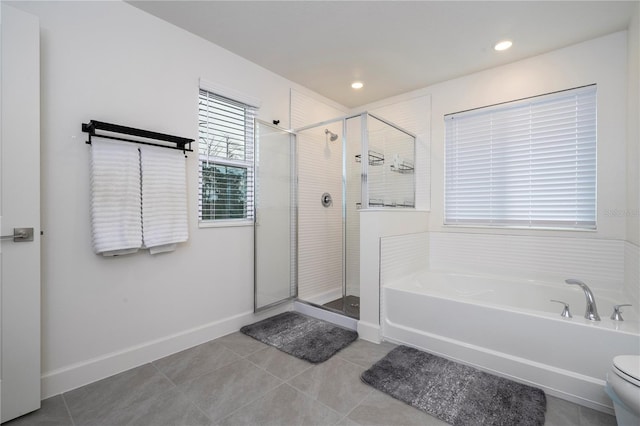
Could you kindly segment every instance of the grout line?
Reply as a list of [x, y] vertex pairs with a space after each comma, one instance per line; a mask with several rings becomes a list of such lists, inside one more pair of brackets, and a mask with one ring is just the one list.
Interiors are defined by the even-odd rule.
[[59, 394], [61, 395], [63, 402], [68, 414], [71, 421], [72, 426], [75, 426], [75, 422], [71, 413], [71, 411], [69, 407], [65, 397], [64, 398], [64, 393]]
[[279, 384], [282, 384], [286, 382], [287, 381], [283, 379], [268, 371], [264, 368], [247, 359], [244, 359], [248, 362], [260, 370], [275, 378], [282, 383]]
[[[189, 398], [187, 396], [180, 388], [177, 384], [176, 384], [163, 372], [158, 368], [155, 364], [151, 363], [158, 372], [170, 382], [173, 386], [173, 388], [169, 388], [166, 392], [175, 389], [189, 404], [193, 406], [204, 415], [206, 419], [208, 419], [211, 423], [214, 420], [210, 418], [210, 416]], [[200, 377], [202, 376], [197, 376]]]
[[232, 416], [237, 412], [244, 409], [245, 408], [249, 405], [265, 397], [267, 394], [283, 385], [287, 384], [280, 379], [278, 379], [282, 382], [275, 386], [266, 390], [263, 394], [252, 400], [243, 405], [230, 413], [226, 416], [219, 419], [214, 419], [213, 421], [217, 423], [219, 423], [223, 420]]
[[223, 337], [227, 337], [231, 334], [223, 336], [213, 340], [215, 340], [235, 354], [245, 359], [261, 351], [265, 350], [269, 348], [275, 348], [274, 346], [270, 345], [259, 340], [244, 334], [239, 331], [235, 332], [238, 333], [245, 338], [258, 343], [262, 346], [257, 349], [249, 353], [243, 355], [238, 351], [235, 350], [221, 339], [225, 338]]
[[284, 384], [288, 385], [295, 390], [303, 395], [308, 398], [337, 414], [340, 416], [344, 417], [342, 413], [337, 411], [331, 407], [330, 407], [312, 395], [307, 392], [300, 389], [294, 385], [288, 382]]
[[187, 397], [184, 393], [179, 390], [178, 390], [189, 403], [190, 405], [194, 406], [197, 410], [203, 414], [206, 419], [208, 419], [211, 424], [213, 424], [214, 420], [202, 409], [195, 403]]
[[174, 388], [177, 388], [178, 385], [175, 383], [162, 371], [152, 362], [150, 364], [154, 367], [157, 372], [165, 378], [172, 384]]
[[261, 351], [266, 351], [270, 348], [277, 350], [283, 354], [289, 357], [296, 358], [294, 359], [301, 361], [306, 362], [310, 365], [302, 371], [287, 379], [284, 379], [274, 374], [267, 370], [267, 368], [260, 365], [248, 359], [249, 358], [243, 358], [253, 365], [272, 376], [278, 378], [282, 383], [286, 383], [294, 378], [314, 367], [314, 364], [309, 363], [306, 361], [293, 356], [274, 347], [268, 346], [267, 348], [263, 348], [257, 351], [249, 356], [256, 354]]

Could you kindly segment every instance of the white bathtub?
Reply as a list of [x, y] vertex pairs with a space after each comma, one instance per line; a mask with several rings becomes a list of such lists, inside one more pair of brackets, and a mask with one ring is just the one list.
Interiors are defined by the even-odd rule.
[[[581, 288], [561, 283], [552, 283], [430, 272], [422, 272], [415, 275], [384, 286], [382, 290], [382, 333], [385, 340], [412, 346], [475, 366], [491, 372], [542, 388], [548, 393], [602, 411], [613, 413], [612, 403], [604, 391], [606, 373], [610, 368], [614, 356], [622, 354], [640, 354], [639, 321], [636, 306], [623, 308], [624, 322], [615, 322], [610, 319], [613, 304], [638, 303], [624, 298], [623, 294], [607, 293], [592, 288], [601, 320], [593, 323], [584, 318], [585, 296]], [[550, 302], [551, 298], [570, 303], [573, 318], [561, 318], [562, 305]]]

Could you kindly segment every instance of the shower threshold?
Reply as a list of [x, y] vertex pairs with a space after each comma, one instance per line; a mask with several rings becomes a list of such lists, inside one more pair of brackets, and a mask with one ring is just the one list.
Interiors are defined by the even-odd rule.
[[352, 295], [348, 295], [343, 298], [342, 297], [327, 303], [321, 306], [337, 312], [342, 313], [350, 317], [354, 318], [359, 319], [360, 305], [360, 297]]

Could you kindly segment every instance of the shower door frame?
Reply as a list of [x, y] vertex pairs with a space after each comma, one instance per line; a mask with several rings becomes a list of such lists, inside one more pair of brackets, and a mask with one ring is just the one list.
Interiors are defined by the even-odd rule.
[[[254, 245], [253, 249], [254, 261], [254, 314], [297, 299], [298, 295], [298, 280], [297, 276], [298, 270], [298, 190], [297, 185], [298, 181], [297, 154], [297, 135], [295, 131], [281, 128], [275, 125], [256, 118], [254, 120], [254, 128], [257, 129], [257, 124], [289, 135], [290, 157], [290, 172], [293, 181], [290, 183], [291, 205], [290, 209], [294, 212], [289, 216], [293, 223], [288, 225], [293, 231], [290, 237], [290, 258], [292, 262], [290, 273], [290, 280], [289, 284], [290, 290], [290, 295], [285, 298], [262, 306], [258, 306], [258, 272], [257, 261], [258, 255], [257, 232], [258, 219], [257, 188], [254, 190], [255, 198], [253, 208], [254, 209], [253, 224]], [[254, 184], [258, 183], [258, 170], [259, 140], [256, 140], [253, 162]]]
[[[299, 226], [299, 187], [298, 134], [303, 131], [336, 123], [341, 121], [342, 127], [342, 145], [341, 149], [342, 171], [342, 203], [341, 207], [342, 233], [342, 284], [342, 299], [346, 298], [347, 288], [347, 263], [346, 259], [347, 245], [347, 120], [360, 117], [361, 144], [360, 149], [362, 161], [362, 165], [360, 182], [361, 200], [360, 210], [381, 209], [389, 209], [389, 207], [369, 207], [368, 177], [368, 161], [364, 160], [368, 155], [369, 138], [368, 131], [368, 116], [373, 118], [413, 138], [414, 163], [416, 159], [416, 135], [397, 125], [375, 114], [365, 111], [356, 114], [352, 114], [322, 121], [291, 130], [287, 130], [258, 119], [254, 120], [260, 124], [281, 132], [288, 133], [293, 138], [291, 156], [291, 171], [293, 178], [291, 184], [293, 211], [292, 218], [295, 224], [293, 234], [290, 238], [291, 244], [295, 246], [293, 250], [291, 277], [290, 284], [293, 288], [292, 294], [285, 299], [262, 306], [257, 308], [257, 269], [255, 265], [257, 257], [257, 244], [255, 244], [256, 224], [258, 213], [257, 203], [254, 203], [254, 312], [259, 312], [293, 300], [325, 310], [349, 317], [344, 306], [342, 311], [330, 308], [299, 298], [299, 244], [298, 240]], [[254, 174], [257, 180], [257, 159], [258, 155], [254, 155]], [[414, 177], [413, 194], [414, 206], [415, 210], [416, 183]]]
[[[341, 148], [341, 159], [342, 163], [341, 168], [342, 172], [341, 181], [342, 198], [341, 211], [341, 218], [342, 240], [341, 244], [342, 254], [341, 258], [342, 264], [342, 281], [341, 285], [342, 289], [342, 299], [344, 300], [347, 290], [347, 279], [346, 256], [347, 249], [346, 230], [347, 223], [346, 218], [347, 179], [346, 172], [346, 134], [347, 130], [346, 125], [348, 119], [360, 116], [361, 114], [343, 116], [307, 125], [293, 130], [295, 135], [306, 130], [340, 122], [342, 123]], [[302, 303], [352, 318], [347, 315], [343, 304], [343, 310], [332, 309], [317, 303], [312, 302], [299, 298], [299, 282], [297, 278], [297, 270], [296, 272], [296, 301]], [[298, 198], [298, 168], [297, 170], [298, 161], [296, 161], [296, 201]], [[296, 269], [298, 266], [298, 253], [296, 249]], [[298, 214], [298, 205], [296, 205], [296, 214]]]

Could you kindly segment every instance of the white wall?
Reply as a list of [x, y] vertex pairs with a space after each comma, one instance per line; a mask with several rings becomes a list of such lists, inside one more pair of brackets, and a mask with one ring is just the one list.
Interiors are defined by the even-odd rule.
[[198, 80], [202, 78], [261, 99], [260, 118], [266, 121], [281, 120], [281, 127], [288, 128], [290, 89], [296, 85], [221, 48], [121, 2], [40, 2], [15, 5], [39, 17], [41, 25], [42, 89], [42, 253], [43, 397], [56, 394], [238, 329], [243, 324], [253, 321], [253, 227], [197, 228], [197, 154], [189, 154], [188, 166], [190, 240], [172, 253], [152, 257], [147, 253], [111, 258], [96, 256], [91, 249], [89, 209], [89, 146], [84, 143], [86, 134], [81, 133], [81, 123], [93, 119], [197, 139]]
[[628, 31], [628, 61], [627, 78], [628, 90], [627, 103], [628, 107], [627, 116], [627, 193], [628, 200], [627, 229], [627, 239], [636, 245], [640, 245], [640, 176], [639, 172], [640, 166], [640, 4], [637, 4]]
[[628, 84], [627, 113], [627, 208], [626, 212], [627, 224], [627, 241], [625, 249], [626, 258], [625, 265], [625, 288], [629, 295], [631, 300], [640, 301], [640, 295], [640, 168], [640, 4], [636, 4], [635, 12], [632, 17], [628, 30], [628, 57], [627, 80]]
[[[430, 96], [430, 126], [429, 151], [420, 153], [417, 164], [424, 160], [421, 156], [430, 155], [430, 175], [417, 175], [418, 181], [428, 178], [430, 187], [429, 244], [430, 256], [423, 263], [434, 269], [450, 269], [484, 273], [506, 274], [561, 282], [570, 275], [584, 279], [595, 287], [620, 291], [626, 281], [625, 290], [631, 301], [638, 301], [637, 278], [640, 274], [637, 246], [624, 240], [636, 241], [638, 229], [637, 218], [616, 212], [634, 211], [638, 204], [638, 68], [638, 23], [632, 23], [629, 33], [623, 31], [503, 66], [437, 84], [361, 108], [372, 110], [386, 104], [391, 109], [419, 96]], [[598, 85], [598, 230], [594, 232], [447, 227], [443, 225], [444, 195], [444, 115], [450, 113], [594, 83]], [[415, 119], [427, 123], [429, 118], [423, 117], [414, 109]], [[627, 81], [627, 54], [630, 58], [630, 75]], [[405, 231], [419, 233], [419, 228]], [[631, 94], [627, 108], [627, 91]]]
[[[552, 235], [576, 238], [593, 238], [624, 239], [626, 234], [626, 219], [606, 213], [618, 209], [623, 211], [626, 207], [626, 179], [625, 175], [626, 137], [625, 133], [626, 113], [626, 58], [627, 54], [626, 31], [613, 34], [503, 66], [428, 87], [432, 97], [432, 142], [431, 146], [432, 162], [432, 213], [430, 217], [430, 230], [450, 232], [460, 229], [443, 226], [444, 180], [444, 115], [450, 113], [595, 83], [597, 84], [598, 110], [598, 182], [597, 186], [598, 206], [598, 230], [594, 232], [522, 231], [500, 230], [500, 233], [524, 235]], [[494, 232], [486, 229], [467, 229], [463, 232]]]
[[[197, 90], [200, 77], [263, 100], [258, 117], [266, 121], [281, 120], [280, 127], [288, 127], [290, 89], [306, 90], [229, 52], [121, 2], [38, 2], [15, 4], [40, 18], [42, 59], [42, 105], [43, 351], [44, 396], [52, 395], [232, 331], [253, 319], [252, 227], [198, 229], [197, 224], [197, 158], [191, 154], [188, 163], [190, 241], [175, 252], [154, 257], [145, 253], [108, 259], [92, 254], [90, 240], [88, 171], [89, 150], [79, 125], [93, 118], [197, 139]], [[432, 231], [450, 231], [442, 226], [443, 114], [596, 82], [599, 89], [599, 230], [593, 233], [551, 233], [572, 238], [626, 239], [627, 219], [603, 215], [604, 209], [627, 209], [626, 137], [627, 33], [621, 32], [526, 60], [432, 86], [402, 98], [431, 93], [431, 214], [403, 212], [370, 212], [362, 215], [362, 228], [373, 231], [361, 236], [362, 253], [375, 261], [372, 268], [361, 271], [363, 331], [378, 325], [377, 251], [380, 236], [423, 231], [426, 223]], [[512, 231], [516, 235], [540, 234], [533, 231]]]
[[[432, 97], [431, 182], [432, 194], [429, 230], [432, 234], [430, 245], [430, 267], [434, 269], [457, 269], [474, 272], [516, 275], [525, 278], [545, 279], [560, 283], [570, 276], [584, 280], [591, 285], [603, 289], [622, 290], [624, 281], [625, 257], [630, 260], [632, 251], [625, 250], [628, 222], [625, 212], [628, 208], [628, 188], [637, 193], [637, 176], [626, 172], [629, 147], [626, 130], [627, 112], [627, 32], [623, 31], [517, 62], [442, 83], [427, 88]], [[444, 184], [444, 115], [450, 113], [585, 85], [597, 83], [598, 121], [597, 231], [566, 231], [499, 229], [443, 226]]]

